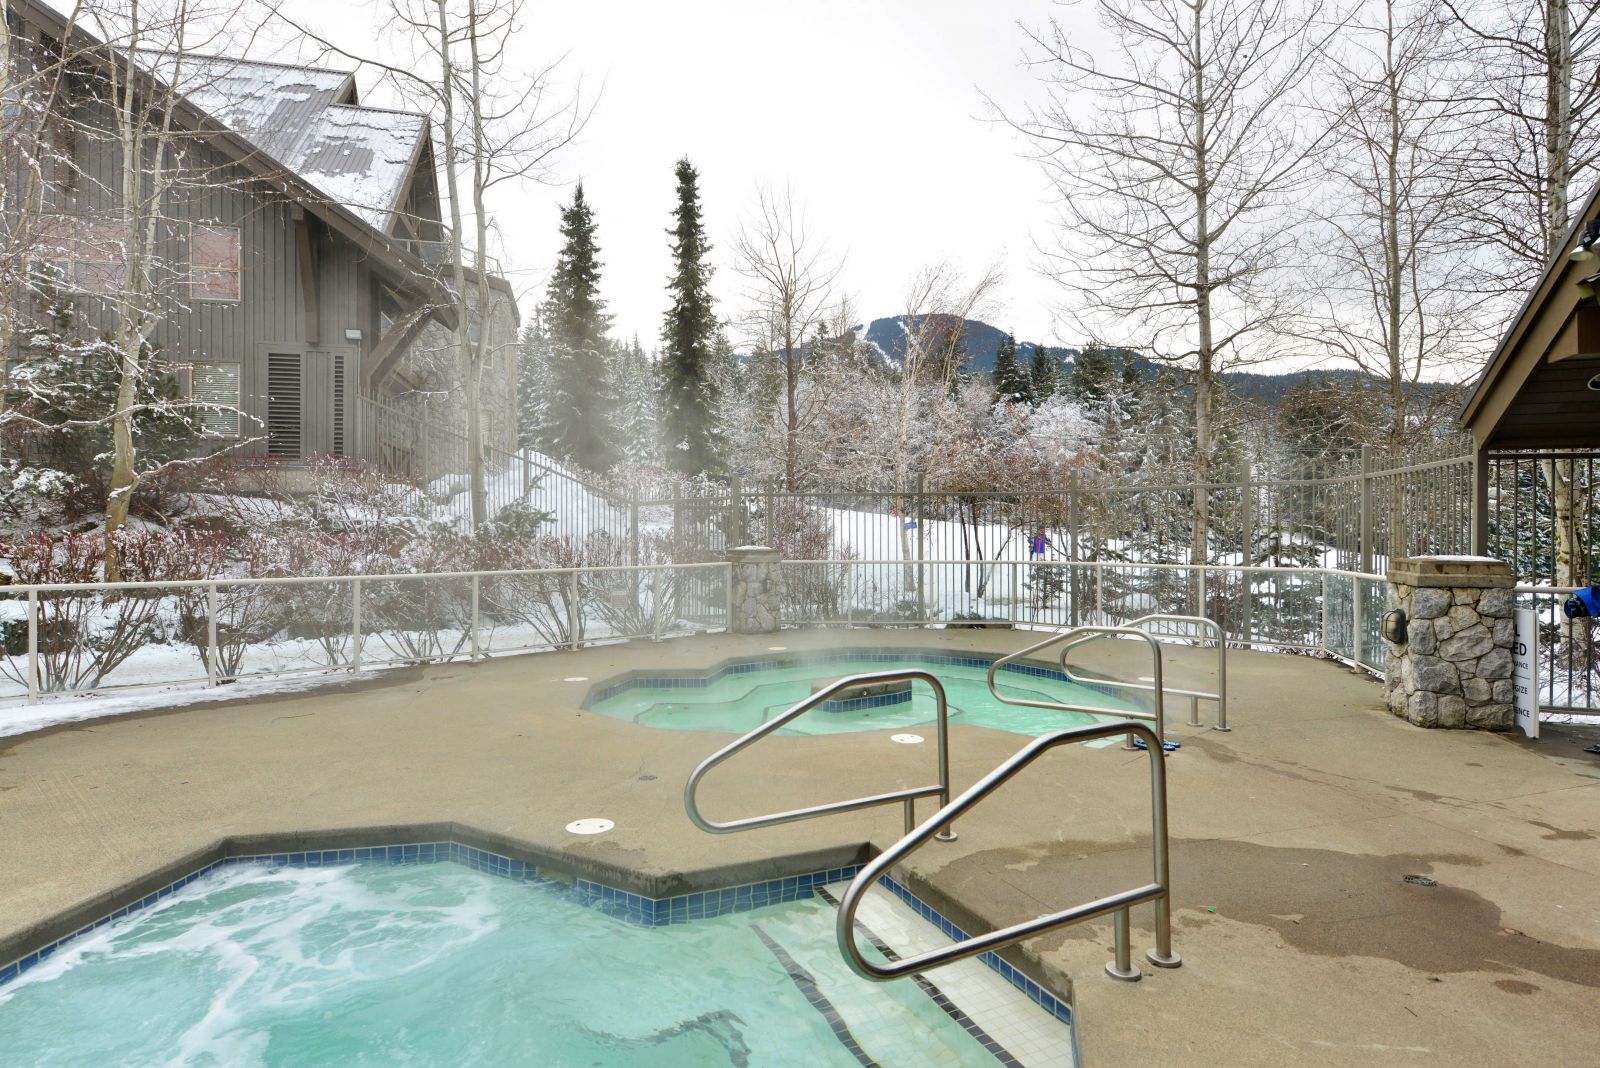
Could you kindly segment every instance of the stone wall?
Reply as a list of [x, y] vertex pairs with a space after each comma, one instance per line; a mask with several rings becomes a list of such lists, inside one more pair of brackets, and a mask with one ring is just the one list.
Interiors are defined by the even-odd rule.
[[729, 629], [734, 634], [762, 634], [776, 632], [780, 629], [782, 580], [781, 573], [781, 555], [777, 549], [757, 546], [745, 546], [729, 550], [731, 589], [729, 599], [730, 612]]
[[1417, 557], [1395, 561], [1388, 572], [1391, 606], [1404, 610], [1409, 624], [1404, 644], [1388, 642], [1386, 695], [1389, 711], [1421, 727], [1505, 730], [1513, 726], [1511, 650], [1514, 637], [1512, 577], [1508, 563], [1480, 557]]

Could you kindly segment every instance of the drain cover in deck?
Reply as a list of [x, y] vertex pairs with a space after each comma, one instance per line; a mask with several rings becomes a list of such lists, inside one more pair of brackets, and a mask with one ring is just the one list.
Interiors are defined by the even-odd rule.
[[614, 828], [614, 821], [603, 818], [584, 818], [572, 822], [566, 825], [566, 830], [570, 833], [581, 835], [593, 835], [607, 832]]

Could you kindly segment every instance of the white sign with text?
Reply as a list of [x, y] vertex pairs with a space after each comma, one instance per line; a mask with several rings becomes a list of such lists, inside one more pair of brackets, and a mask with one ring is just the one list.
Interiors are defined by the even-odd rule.
[[1536, 612], [1531, 609], [1516, 609], [1515, 614], [1515, 628], [1512, 651], [1513, 659], [1512, 677], [1516, 726], [1529, 738], [1539, 737], [1538, 636]]

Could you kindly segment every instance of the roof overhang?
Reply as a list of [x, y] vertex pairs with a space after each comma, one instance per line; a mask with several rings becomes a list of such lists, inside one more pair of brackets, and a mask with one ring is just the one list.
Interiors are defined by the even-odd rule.
[[1600, 448], [1600, 304], [1579, 291], [1580, 283], [1600, 272], [1600, 257], [1575, 263], [1569, 257], [1583, 223], [1600, 212], [1600, 187], [1598, 183], [1574, 214], [1574, 224], [1523, 303], [1462, 408], [1461, 421], [1481, 450], [1588, 450]]

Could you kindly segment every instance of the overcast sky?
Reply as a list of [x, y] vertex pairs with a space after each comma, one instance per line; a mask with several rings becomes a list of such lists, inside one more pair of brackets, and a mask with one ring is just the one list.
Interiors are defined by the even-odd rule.
[[[600, 99], [583, 139], [556, 159], [556, 187], [527, 185], [502, 194], [494, 207], [526, 313], [537, 299], [558, 247], [558, 208], [581, 178], [597, 218], [604, 262], [602, 291], [621, 335], [655, 346], [664, 312], [674, 162], [685, 154], [699, 167], [721, 316], [738, 315], [741, 284], [728, 259], [736, 226], [752, 205], [758, 183], [790, 184], [812, 227], [846, 263], [841, 282], [863, 321], [901, 311], [908, 279], [919, 266], [946, 258], [973, 271], [998, 258], [1007, 277], [995, 323], [1030, 341], [1074, 343], [1053, 325], [1054, 288], [1033, 271], [1032, 236], [1052, 218], [1048, 185], [1018, 137], [989, 118], [982, 94], [1019, 106], [1037, 91], [1021, 64], [1024, 38], [1017, 21], [1037, 26], [1055, 9], [1045, 0], [808, 0], [782, 3], [747, 0], [607, 0], [603, 2], [528, 3], [522, 48], [543, 63], [568, 51], [565, 71]], [[370, 7], [292, 0], [356, 51], [371, 45]]]

